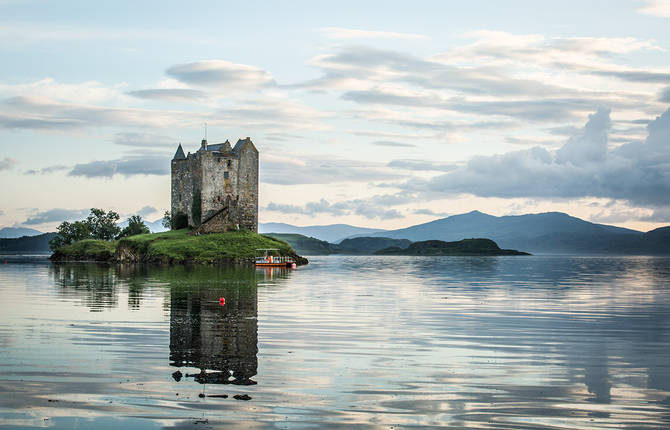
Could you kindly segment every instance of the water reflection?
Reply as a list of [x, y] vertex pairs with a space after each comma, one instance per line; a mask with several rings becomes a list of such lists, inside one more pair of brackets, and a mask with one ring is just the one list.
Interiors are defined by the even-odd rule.
[[[194, 427], [191, 417], [207, 418], [212, 427], [255, 424], [273, 429], [280, 421], [288, 427], [449, 426], [456, 428], [669, 428], [670, 417], [670, 259], [654, 258], [508, 257], [421, 258], [337, 257], [314, 258], [309, 266], [294, 271], [204, 267], [154, 267], [71, 265], [5, 267], [0, 274], [0, 289], [7, 304], [0, 315], [0, 353], [4, 354], [0, 395], [0, 419], [8, 419], [16, 410], [35, 415], [35, 405], [47, 406], [52, 417], [58, 407], [75, 416], [95, 411], [101, 416], [114, 414], [151, 419], [156, 425]], [[231, 396], [245, 393], [254, 398], [248, 403], [235, 401]]]
[[[195, 287], [186, 289], [178, 286], [171, 288], [170, 299], [170, 365], [177, 367], [197, 367], [201, 372], [194, 374], [185, 373], [186, 378], [193, 377], [198, 383], [248, 385], [257, 384], [251, 378], [257, 374], [258, 332], [258, 303], [255, 279], [251, 277], [246, 284], [205, 288]], [[172, 376], [178, 381], [182, 378], [182, 371], [175, 371]], [[225, 298], [225, 304], [221, 305], [220, 298]]]
[[59, 293], [66, 298], [77, 298], [93, 312], [98, 312], [106, 308], [118, 306], [118, 290], [120, 282], [118, 271], [108, 265], [100, 264], [55, 264], [48, 267], [55, 284], [60, 288]]

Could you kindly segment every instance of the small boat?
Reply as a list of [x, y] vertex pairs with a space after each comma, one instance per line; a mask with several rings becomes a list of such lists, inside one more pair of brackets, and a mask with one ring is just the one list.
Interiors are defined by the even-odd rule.
[[255, 267], [272, 267], [291, 268], [295, 268], [296, 264], [293, 258], [288, 256], [283, 256], [279, 255], [279, 249], [271, 248], [266, 248], [262, 249], [258, 249], [255, 251], [262, 251], [263, 255], [255, 258]]

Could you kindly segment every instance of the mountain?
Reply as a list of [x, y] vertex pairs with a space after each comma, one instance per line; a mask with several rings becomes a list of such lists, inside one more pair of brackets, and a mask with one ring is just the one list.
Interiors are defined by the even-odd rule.
[[464, 239], [459, 241], [449, 242], [434, 240], [415, 242], [409, 245], [405, 250], [395, 246], [378, 250], [374, 255], [400, 255], [423, 256], [491, 256], [514, 255], [530, 255], [526, 253], [514, 250], [504, 249], [500, 249], [496, 243], [490, 239], [480, 238], [474, 239]]
[[311, 237], [326, 241], [332, 243], [337, 243], [346, 238], [353, 236], [369, 236], [373, 233], [382, 232], [386, 230], [360, 227], [353, 226], [345, 224], [337, 224], [318, 226], [304, 226], [304, 227], [281, 223], [259, 223], [259, 233], [286, 233], [299, 234], [304, 236]]
[[412, 242], [404, 239], [392, 239], [380, 237], [363, 237], [347, 239], [338, 244], [328, 242], [298, 234], [272, 233], [266, 233], [265, 235], [282, 240], [290, 244], [293, 249], [300, 254], [309, 255], [328, 255], [332, 254], [355, 255], [371, 255], [375, 252], [383, 248], [394, 247], [401, 249], [407, 248]]
[[329, 255], [334, 253], [334, 245], [330, 243], [311, 237], [303, 236], [305, 235], [286, 233], [268, 233], [264, 236], [268, 236], [287, 242], [298, 254], [305, 255]]
[[379, 236], [408, 239], [414, 242], [427, 240], [456, 241], [466, 238], [476, 238], [481, 237], [490, 238], [503, 248], [519, 249], [533, 253], [621, 254], [670, 254], [670, 244], [662, 239], [668, 233], [663, 229], [658, 229], [648, 233], [612, 226], [593, 223], [558, 212], [496, 217], [477, 211], [457, 215], [402, 229], [387, 231], [381, 233], [372, 233], [371, 236]]
[[46, 253], [50, 253], [49, 242], [57, 233], [44, 233], [33, 236], [25, 236], [18, 238], [0, 238], [0, 253], [11, 254], [34, 253], [39, 254]]
[[356, 255], [371, 255], [382, 249], [392, 247], [400, 249], [405, 249], [413, 243], [406, 239], [395, 239], [384, 237], [358, 237], [346, 239], [337, 244], [335, 250], [337, 254]]
[[0, 238], [18, 238], [24, 236], [34, 236], [38, 235], [43, 234], [42, 232], [34, 229], [21, 227], [5, 227], [0, 230]]

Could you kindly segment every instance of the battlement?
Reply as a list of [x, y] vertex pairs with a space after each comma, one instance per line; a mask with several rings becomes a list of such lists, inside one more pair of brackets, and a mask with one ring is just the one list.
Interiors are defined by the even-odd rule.
[[250, 137], [238, 140], [233, 148], [228, 140], [222, 143], [209, 144], [204, 138], [197, 152], [185, 154], [180, 143], [171, 162], [172, 191], [171, 196], [171, 212], [173, 217], [182, 214], [187, 215], [189, 226], [200, 232], [217, 232], [240, 228], [257, 232], [258, 222], [258, 152]]

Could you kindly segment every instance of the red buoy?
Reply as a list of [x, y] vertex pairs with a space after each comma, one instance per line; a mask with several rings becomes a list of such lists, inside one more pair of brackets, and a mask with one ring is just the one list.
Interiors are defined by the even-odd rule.
[[219, 304], [223, 306], [224, 304], [225, 306], [225, 298], [223, 297], [222, 296], [219, 300]]

